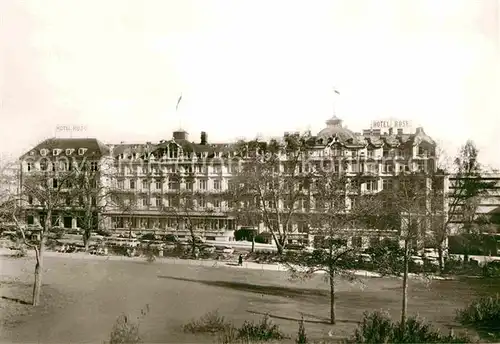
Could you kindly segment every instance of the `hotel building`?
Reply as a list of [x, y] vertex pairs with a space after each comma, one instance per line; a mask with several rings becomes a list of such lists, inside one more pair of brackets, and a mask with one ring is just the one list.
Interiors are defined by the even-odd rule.
[[[57, 168], [68, 169], [72, 166], [60, 161], [72, 161], [77, 164], [84, 160], [101, 175], [99, 183], [115, 190], [114, 196], [126, 201], [115, 201], [107, 203], [97, 215], [99, 228], [113, 231], [141, 233], [149, 231], [174, 233], [180, 237], [188, 236], [188, 223], [207, 239], [224, 241], [233, 240], [234, 230], [249, 224], [239, 222], [232, 214], [229, 200], [224, 196], [236, 166], [230, 163], [235, 155], [235, 143], [210, 143], [206, 133], [202, 132], [197, 142], [189, 138], [188, 133], [182, 130], [174, 131], [172, 138], [155, 143], [148, 142], [140, 144], [104, 144], [96, 139], [52, 139], [44, 141], [21, 157], [22, 176], [36, 170], [52, 171]], [[441, 183], [435, 184], [436, 168], [434, 161], [436, 144], [421, 127], [408, 131], [403, 122], [377, 122], [369, 129], [357, 134], [343, 126], [343, 121], [335, 116], [326, 122], [326, 127], [315, 135], [309, 135], [311, 161], [332, 157], [339, 157], [345, 162], [337, 168], [349, 175], [364, 176], [358, 191], [374, 193], [392, 188], [399, 172], [420, 171], [427, 186], [438, 185], [441, 191], [445, 189], [444, 176]], [[392, 237], [399, 233], [393, 231], [385, 233], [367, 228], [354, 232], [350, 244], [366, 246], [385, 236]], [[289, 242], [311, 242], [315, 233], [307, 223], [302, 223], [298, 216], [290, 225]], [[27, 219], [28, 225], [40, 224], [40, 209], [35, 202], [24, 202], [29, 214]], [[76, 219], [65, 215], [55, 215], [54, 221], [65, 227], [76, 228], [80, 227]], [[180, 199], [187, 189], [197, 195], [188, 209], [180, 205]], [[302, 212], [314, 211], [314, 200], [302, 207]], [[260, 224], [258, 229], [261, 233], [266, 231], [264, 224]], [[444, 198], [441, 209], [445, 209]]]

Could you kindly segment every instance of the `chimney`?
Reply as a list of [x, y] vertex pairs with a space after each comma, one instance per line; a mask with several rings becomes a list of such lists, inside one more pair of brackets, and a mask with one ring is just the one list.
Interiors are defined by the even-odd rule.
[[392, 127], [388, 129], [388, 133], [389, 135], [393, 135], [393, 128]]
[[373, 133], [375, 136], [380, 136], [381, 132], [381, 129], [375, 129], [374, 128]]
[[200, 144], [202, 145], [206, 145], [207, 143], [207, 133], [204, 131], [202, 131], [200, 137]]
[[416, 130], [416, 134], [423, 133], [423, 127], [417, 127]]
[[401, 128], [400, 127], [397, 131], [398, 135], [402, 135], [403, 133], [403, 129]]

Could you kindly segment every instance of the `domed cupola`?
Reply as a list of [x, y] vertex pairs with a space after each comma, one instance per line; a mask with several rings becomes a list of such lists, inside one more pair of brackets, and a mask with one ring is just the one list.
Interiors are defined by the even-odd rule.
[[342, 124], [343, 120], [342, 120], [334, 115], [334, 116], [326, 121], [327, 128], [328, 127], [338, 127], [342, 128]]
[[346, 141], [350, 139], [355, 140], [355, 136], [353, 132], [346, 128], [342, 127], [342, 120], [335, 116], [326, 121], [327, 127], [320, 131], [317, 135], [317, 139], [321, 139], [325, 142], [328, 142], [328, 139], [336, 137], [341, 141]]

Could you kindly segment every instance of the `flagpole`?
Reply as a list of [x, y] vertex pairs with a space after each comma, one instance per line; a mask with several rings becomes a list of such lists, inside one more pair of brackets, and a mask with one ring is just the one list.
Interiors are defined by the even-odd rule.
[[178, 116], [179, 124], [179, 130], [183, 129], [182, 128], [181, 125], [182, 127], [182, 120], [181, 116], [178, 115], [178, 112], [179, 105], [182, 99], [182, 92], [177, 101], [176, 108], [176, 113]]
[[333, 87], [334, 94], [333, 107], [333, 116], [336, 116], [336, 100], [337, 96], [341, 95], [340, 94], [340, 93], [337, 89], [336, 87]]

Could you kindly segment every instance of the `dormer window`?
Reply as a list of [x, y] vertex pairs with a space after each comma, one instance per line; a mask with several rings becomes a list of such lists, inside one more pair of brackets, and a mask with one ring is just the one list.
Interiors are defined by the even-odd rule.
[[86, 148], [79, 148], [78, 151], [78, 155], [84, 155], [87, 150]]
[[48, 154], [48, 150], [46, 149], [42, 149], [41, 148], [40, 153], [42, 156], [46, 156]]
[[28, 154], [32, 156], [36, 153], [33, 151], [32, 151]]
[[69, 156], [70, 155], [76, 150], [74, 149], [66, 149], [65, 154]]
[[63, 151], [60, 149], [53, 149], [53, 153], [52, 151], [53, 156], [57, 156]]

